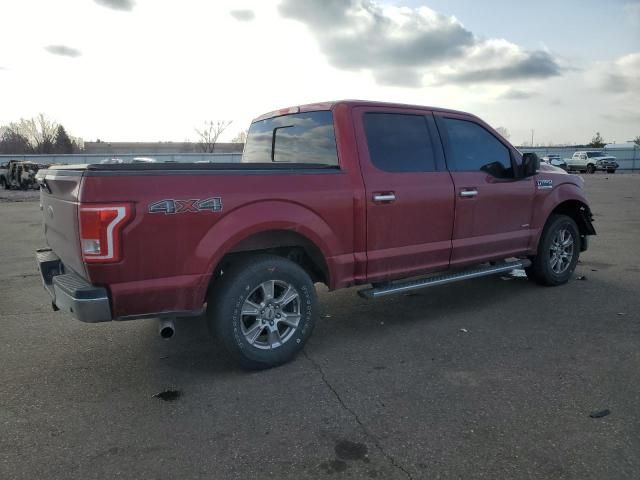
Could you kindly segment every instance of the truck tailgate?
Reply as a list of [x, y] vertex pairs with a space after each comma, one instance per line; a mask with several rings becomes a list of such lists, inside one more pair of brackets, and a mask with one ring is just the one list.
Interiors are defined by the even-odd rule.
[[41, 188], [41, 205], [43, 212], [43, 223], [46, 241], [48, 245], [62, 261], [64, 265], [85, 278], [86, 275], [80, 248], [79, 238], [78, 211], [80, 185], [85, 170], [81, 167], [76, 169], [52, 170], [46, 170], [39, 177]]

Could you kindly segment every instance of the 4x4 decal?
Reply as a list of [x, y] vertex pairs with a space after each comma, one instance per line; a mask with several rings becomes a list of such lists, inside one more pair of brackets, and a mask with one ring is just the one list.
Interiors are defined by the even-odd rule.
[[203, 200], [197, 199], [182, 200], [168, 199], [160, 200], [149, 205], [148, 209], [149, 213], [162, 213], [166, 215], [184, 213], [196, 213], [204, 211], [218, 212], [223, 210], [222, 199], [219, 197], [211, 197]]

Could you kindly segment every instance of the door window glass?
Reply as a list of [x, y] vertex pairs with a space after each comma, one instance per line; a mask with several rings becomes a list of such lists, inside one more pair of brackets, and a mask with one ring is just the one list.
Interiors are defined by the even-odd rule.
[[364, 118], [364, 126], [371, 162], [379, 169], [390, 172], [430, 172], [436, 170], [434, 155], [425, 116], [415, 115], [384, 113], [365, 113]]
[[444, 118], [444, 123], [448, 134], [450, 157], [449, 162], [450, 169], [456, 171], [483, 171], [497, 178], [512, 178], [514, 175], [508, 148], [483, 127], [470, 121], [448, 118]]

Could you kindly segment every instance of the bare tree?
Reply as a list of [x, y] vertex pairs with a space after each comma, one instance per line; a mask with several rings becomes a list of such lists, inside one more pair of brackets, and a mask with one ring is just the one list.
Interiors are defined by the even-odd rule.
[[195, 130], [199, 138], [198, 144], [202, 152], [207, 153], [213, 153], [215, 149], [215, 146], [219, 137], [233, 121], [228, 120], [220, 120], [216, 121], [205, 121], [204, 128], [201, 130], [196, 128]]
[[40, 113], [35, 118], [27, 119], [20, 119], [19, 122], [10, 124], [10, 128], [24, 137], [29, 141], [34, 153], [43, 154], [53, 153], [54, 147], [54, 142], [58, 128], [58, 124], [54, 121], [48, 119], [44, 114]]
[[33, 153], [33, 150], [29, 141], [26, 137], [16, 130], [14, 126], [13, 125], [2, 128], [2, 134], [0, 137], [0, 154], [24, 154]]
[[248, 133], [249, 132], [245, 129], [237, 133], [237, 135], [230, 141], [233, 143], [246, 143]]
[[640, 135], [638, 136], [636, 136], [634, 140], [633, 141], [633, 142], [635, 145], [640, 147]]
[[507, 128], [501, 126], [496, 128], [496, 131], [502, 136], [506, 139], [509, 140], [510, 138], [510, 134]]

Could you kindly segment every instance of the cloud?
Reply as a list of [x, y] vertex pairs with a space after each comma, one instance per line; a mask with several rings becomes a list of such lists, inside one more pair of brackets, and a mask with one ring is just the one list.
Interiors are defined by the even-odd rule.
[[233, 10], [229, 12], [236, 20], [241, 21], [252, 21], [255, 17], [255, 13], [251, 10]]
[[498, 99], [505, 100], [523, 100], [531, 98], [536, 96], [539, 94], [536, 92], [534, 92], [516, 89], [509, 89], [498, 97]]
[[111, 9], [125, 11], [131, 11], [135, 4], [135, 0], [93, 0], [98, 4]]
[[416, 87], [424, 84], [426, 79], [433, 83], [452, 83], [462, 84], [494, 82], [499, 83], [545, 78], [561, 74], [561, 67], [550, 53], [540, 50], [531, 52], [505, 40], [478, 38], [454, 17], [444, 15], [425, 7], [411, 8], [407, 7], [381, 6], [371, 0], [283, 0], [278, 9], [283, 17], [303, 22], [311, 30], [329, 61], [335, 67], [347, 70], [370, 70], [379, 84], [410, 86]]
[[600, 89], [609, 93], [620, 94], [632, 93], [637, 92], [640, 85], [640, 52], [623, 56], [614, 61], [611, 65], [603, 67], [605, 72], [600, 79]]
[[475, 68], [462, 68], [458, 71], [442, 75], [440, 79], [442, 83], [472, 83], [505, 82], [533, 79], [541, 79], [561, 75], [561, 68], [549, 53], [542, 51], [529, 52], [519, 51], [510, 55], [506, 54], [498, 58], [505, 61], [500, 61], [494, 66], [479, 66]]
[[79, 57], [82, 53], [78, 50], [74, 48], [68, 46], [62, 45], [50, 45], [45, 47], [45, 50], [54, 55], [63, 56], [73, 58]]

